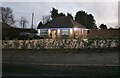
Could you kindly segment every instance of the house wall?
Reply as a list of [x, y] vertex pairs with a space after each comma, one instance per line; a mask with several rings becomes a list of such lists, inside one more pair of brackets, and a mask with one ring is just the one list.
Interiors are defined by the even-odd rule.
[[[83, 38], [87, 38], [87, 36], [88, 34], [87, 34], [87, 30], [86, 29], [81, 29], [81, 28], [67, 28], [65, 29], [65, 28], [60, 28], [59, 30], [57, 27], [56, 29], [47, 29], [47, 30], [45, 30], [48, 34], [46, 34], [47, 37], [44, 36], [44, 35], [42, 35], [42, 32], [45, 32], [43, 30], [41, 31], [41, 36], [44, 36], [44, 38], [57, 38], [57, 39], [60, 39], [60, 38], [81, 38], [82, 36]], [[67, 31], [69, 32], [66, 34]], [[65, 31], [64, 31], [65, 30]], [[44, 33], [43, 33], [44, 34]], [[64, 35], [65, 34], [65, 35]]]
[[71, 29], [69, 31], [69, 38], [74, 38], [74, 33], [73, 35], [74, 31], [75, 30]]
[[87, 38], [87, 34], [88, 36], [87, 31], [89, 30], [80, 28], [76, 30], [74, 30], [74, 34], [75, 34], [74, 38]]
[[59, 39], [61, 36], [61, 30], [59, 28], [57, 31], [57, 38]]

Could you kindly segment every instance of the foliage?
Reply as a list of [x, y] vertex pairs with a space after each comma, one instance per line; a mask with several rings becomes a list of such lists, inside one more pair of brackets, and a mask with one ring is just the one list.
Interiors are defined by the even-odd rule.
[[61, 12], [61, 13], [58, 14], [58, 16], [67, 16], [65, 14]]
[[73, 21], [73, 18], [72, 14], [68, 13], [67, 12], [67, 17], [71, 18]]
[[76, 21], [84, 26], [89, 29], [92, 29], [96, 26], [94, 18], [92, 14], [88, 14], [84, 11], [78, 11], [75, 16], [75, 21]]
[[52, 8], [52, 11], [50, 11], [52, 19], [55, 19], [58, 15], [58, 10], [54, 8]]
[[0, 7], [2, 18], [2, 22], [7, 24], [10, 25], [14, 24], [15, 22], [13, 12], [11, 8], [7, 7]]
[[42, 24], [45, 24], [51, 21], [51, 16], [49, 15], [45, 15], [47, 16], [42, 16]]
[[101, 29], [107, 29], [107, 26], [104, 24], [102, 24], [98, 27]]
[[[61, 12], [62, 13], [58, 13], [58, 9], [52, 8], [52, 10], [50, 11], [52, 19], [52, 20], [56, 18], [56, 17], [63, 16], [67, 16], [65, 14]], [[72, 19], [72, 15], [68, 13], [68, 17], [69, 15]]]
[[[89, 29], [97, 29], [97, 25], [96, 27], [94, 16], [92, 14], [88, 14], [84, 11], [78, 11], [75, 16], [75, 22], [76, 21], [84, 26]], [[52, 8], [51, 12], [50, 10], [51, 15], [50, 15], [53, 21], [56, 17], [63, 16], [65, 16], [70, 17], [73, 21], [74, 19], [74, 17], [71, 15], [73, 14], [67, 13], [67, 15], [65, 15], [65, 14], [61, 12], [60, 14], [58, 11], [58, 9], [54, 8]], [[50, 22], [45, 20], [47, 18], [44, 18], [45, 22], [45, 23], [43, 21], [43, 25], [44, 24]], [[40, 26], [41, 25], [42, 25], [40, 22], [39, 28]], [[48, 20], [49, 20], [49, 19], [48, 18]]]
[[90, 29], [94, 29], [96, 26], [94, 18], [92, 14], [87, 14], [87, 23], [86, 28]]

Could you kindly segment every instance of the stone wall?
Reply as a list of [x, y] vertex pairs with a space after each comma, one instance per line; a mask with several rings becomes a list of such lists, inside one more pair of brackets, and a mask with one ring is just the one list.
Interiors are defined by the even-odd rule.
[[89, 39], [90, 40], [86, 39], [81, 40], [83, 39], [41, 39], [39, 40], [3, 40], [2, 43], [2, 48], [5, 49], [41, 49], [43, 48], [48, 49], [63, 48], [77, 48], [75, 49], [82, 48], [108, 48], [113, 47], [111, 48], [119, 47], [120, 45], [120, 40], [116, 39], [95, 39], [97, 40]]

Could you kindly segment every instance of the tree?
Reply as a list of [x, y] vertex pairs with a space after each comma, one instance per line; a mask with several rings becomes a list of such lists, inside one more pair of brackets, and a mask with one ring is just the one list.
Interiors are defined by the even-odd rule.
[[61, 16], [67, 16], [65, 14], [61, 12], [62, 13], [58, 13], [58, 9], [52, 8], [52, 11], [50, 11], [52, 19], [56, 19], [54, 18]]
[[101, 29], [107, 29], [107, 26], [104, 24], [102, 24], [98, 27]]
[[7, 7], [0, 7], [2, 19], [2, 22], [7, 24], [10, 25], [14, 24], [15, 22], [13, 12], [11, 8]]
[[68, 13], [67, 12], [67, 17], [71, 18], [73, 21], [73, 18], [72, 14]]
[[45, 24], [51, 21], [51, 16], [49, 15], [45, 15], [47, 16], [42, 16], [42, 20], [43, 24]]
[[92, 15], [93, 14], [88, 14], [84, 11], [78, 11], [75, 16], [75, 21], [76, 21], [84, 26], [89, 29], [93, 29], [94, 27], [95, 26], [96, 26], [94, 18]]
[[52, 11], [50, 11], [52, 19], [56, 18], [58, 15], [58, 10], [54, 8], [52, 8]]
[[43, 23], [41, 21], [38, 25], [37, 29], [40, 29], [43, 25]]
[[75, 16], [75, 21], [76, 21], [84, 26], [88, 25], [87, 24], [87, 13], [84, 11], [78, 11]]
[[61, 13], [58, 14], [58, 16], [67, 16], [65, 14], [61, 12]]
[[111, 30], [115, 28], [110, 27], [109, 29]]
[[96, 26], [94, 18], [92, 15], [93, 14], [88, 14], [87, 17], [87, 23], [86, 28], [90, 29], [94, 29]]
[[19, 23], [22, 28], [25, 28], [27, 25], [28, 21], [23, 17], [21, 17]]
[[94, 26], [94, 29], [98, 29], [97, 26]]

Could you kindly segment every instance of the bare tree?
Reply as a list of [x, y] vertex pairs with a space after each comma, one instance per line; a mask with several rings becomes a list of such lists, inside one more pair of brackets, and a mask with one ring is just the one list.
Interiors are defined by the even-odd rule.
[[50, 20], [51, 22], [51, 16], [49, 15], [45, 15], [47, 16], [42, 16], [43, 25], [44, 24], [45, 24], [49, 22]]
[[7, 7], [0, 7], [1, 14], [2, 18], [2, 22], [7, 24], [11, 25], [15, 23], [13, 12], [11, 8]]
[[23, 28], [25, 28], [26, 27], [28, 22], [27, 19], [26, 19], [23, 17], [21, 17], [19, 23], [19, 25]]

